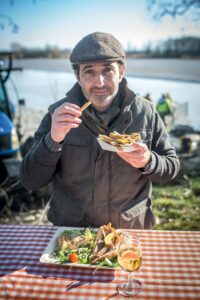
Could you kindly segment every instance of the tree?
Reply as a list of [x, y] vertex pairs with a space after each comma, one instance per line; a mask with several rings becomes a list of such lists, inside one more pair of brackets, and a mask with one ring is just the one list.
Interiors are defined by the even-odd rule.
[[190, 11], [192, 12], [194, 17], [194, 21], [199, 21], [200, 19], [200, 0], [147, 0], [147, 9], [153, 11], [153, 18], [156, 20], [160, 20], [167, 15], [172, 17], [175, 18], [183, 15]]
[[[4, 14], [0, 14], [0, 30], [4, 30], [7, 26], [10, 27], [13, 33], [17, 33], [19, 30], [19, 25], [9, 16]], [[15, 4], [15, 0], [9, 0], [9, 2], [10, 6], [14, 6]], [[33, 4], [36, 4], [36, 0], [31, 0]]]
[[11, 29], [13, 33], [17, 33], [19, 29], [19, 27], [12, 18], [7, 15], [1, 14], [0, 15], [0, 29], [3, 30], [8, 26], [12, 28]]

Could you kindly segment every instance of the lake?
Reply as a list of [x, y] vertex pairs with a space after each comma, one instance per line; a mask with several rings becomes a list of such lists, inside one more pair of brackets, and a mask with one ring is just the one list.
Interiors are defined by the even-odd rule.
[[[16, 72], [11, 75], [12, 81], [7, 84], [11, 99], [15, 102], [17, 98], [16, 95], [16, 90], [20, 97], [25, 99], [28, 107], [46, 110], [51, 103], [64, 97], [66, 93], [72, 86], [75, 82], [75, 78], [72, 72], [67, 73], [67, 72], [32, 70], [25, 69], [23, 72]], [[162, 93], [170, 93], [172, 97], [175, 101], [177, 106], [184, 103], [188, 102], [188, 119], [184, 118], [177, 120], [177, 124], [188, 124], [192, 126], [196, 129], [200, 130], [200, 104], [199, 106], [200, 84], [197, 82], [177, 81], [164, 79], [136, 78], [138, 77], [127, 76], [128, 84], [131, 89], [137, 94], [143, 96], [150, 92], [155, 104], [156, 104]]]

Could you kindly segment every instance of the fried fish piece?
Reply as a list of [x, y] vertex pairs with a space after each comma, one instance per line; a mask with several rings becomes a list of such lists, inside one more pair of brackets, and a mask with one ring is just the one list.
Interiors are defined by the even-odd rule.
[[117, 250], [120, 240], [121, 240], [120, 235], [111, 225], [111, 223], [109, 223], [109, 224], [101, 226], [98, 231], [97, 233], [95, 245], [93, 250], [90, 256], [90, 262], [93, 263], [104, 260], [106, 257], [109, 258], [113, 258], [117, 256]]
[[100, 139], [108, 143], [114, 142], [112, 141], [114, 140], [110, 137], [102, 134], [99, 134], [98, 138], [99, 136], [99, 140]]
[[80, 246], [89, 242], [89, 238], [88, 236], [80, 235], [68, 236], [62, 235], [58, 237], [57, 242], [58, 245], [60, 249], [64, 250], [67, 249], [73, 250], [76, 249]]
[[99, 257], [95, 257], [91, 262], [92, 264], [96, 264], [95, 263], [103, 261], [105, 258], [111, 259], [117, 257], [118, 253], [118, 249], [116, 248], [108, 252], [106, 252], [100, 256]]

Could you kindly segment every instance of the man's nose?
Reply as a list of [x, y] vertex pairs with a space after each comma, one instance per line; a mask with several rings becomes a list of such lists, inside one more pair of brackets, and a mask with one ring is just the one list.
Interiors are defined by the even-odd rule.
[[101, 74], [99, 74], [95, 76], [94, 81], [95, 85], [98, 87], [102, 87], [104, 84], [104, 76]]

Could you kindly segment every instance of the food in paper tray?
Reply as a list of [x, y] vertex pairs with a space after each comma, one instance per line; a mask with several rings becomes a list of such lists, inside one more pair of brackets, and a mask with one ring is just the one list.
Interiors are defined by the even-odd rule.
[[111, 223], [102, 226], [96, 231], [93, 229], [88, 228], [84, 229], [79, 229], [65, 230], [57, 239], [57, 246], [54, 252], [55, 257], [56, 256], [60, 263], [67, 263], [92, 264], [99, 266], [105, 266], [113, 268], [118, 266], [117, 260], [117, 256], [118, 246], [121, 240], [121, 233], [118, 233], [111, 225]]
[[125, 134], [121, 134], [116, 131], [113, 131], [107, 135], [99, 134], [98, 138], [97, 139], [102, 148], [102, 149], [110, 151], [122, 151], [126, 152], [133, 151], [134, 149], [134, 144], [139, 142], [140, 143], [142, 142], [141, 137], [139, 133]]
[[141, 140], [141, 137], [139, 133], [125, 134], [121, 134], [115, 131], [113, 132], [111, 132], [108, 136], [100, 134], [99, 135], [99, 139], [102, 140], [107, 143], [111, 145], [119, 147], [122, 146], [129, 146], [133, 144], [135, 142], [137, 142]]

